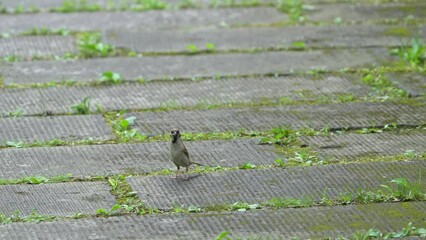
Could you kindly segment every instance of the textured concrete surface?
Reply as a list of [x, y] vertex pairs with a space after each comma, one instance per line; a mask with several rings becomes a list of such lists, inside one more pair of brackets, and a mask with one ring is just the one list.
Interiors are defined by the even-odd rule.
[[414, 154], [422, 154], [426, 152], [426, 130], [419, 130], [405, 133], [387, 133], [387, 132], [372, 134], [348, 134], [325, 136], [316, 136], [300, 138], [303, 143], [315, 149], [324, 158], [330, 158], [338, 160], [352, 159], [350, 160], [358, 159], [362, 157], [370, 157], [400, 155], [412, 150]]
[[[298, 237], [303, 239], [316, 238], [324, 239], [329, 237], [336, 238], [340, 236], [351, 237], [356, 231], [367, 231], [372, 225], [383, 232], [400, 231], [410, 220], [417, 228], [424, 227], [424, 215], [420, 214], [426, 207], [426, 202], [374, 204], [327, 207], [301, 208], [274, 210], [263, 210], [243, 212], [230, 212], [190, 214], [169, 214], [138, 216], [130, 216], [84, 219], [56, 222], [43, 222], [38, 224], [30, 223], [23, 223], [0, 225], [0, 238], [11, 239], [32, 239], [38, 236], [49, 239], [120, 239], [215, 239], [222, 231], [229, 231], [228, 237], [237, 238], [248, 238], [289, 239], [293, 237]], [[341, 216], [351, 216], [346, 218]]]
[[45, 141], [57, 139], [70, 141], [79, 140], [104, 140], [113, 138], [113, 137], [110, 127], [105, 122], [101, 115], [92, 115], [88, 116], [65, 116], [43, 117], [31, 117], [9, 118], [0, 118], [0, 136], [2, 136], [0, 143], [2, 145], [6, 143], [6, 141], [31, 143], [38, 141]]
[[39, 106], [42, 101], [46, 109], [54, 113], [67, 113], [71, 112], [70, 106], [79, 103], [87, 96], [91, 96], [91, 110], [96, 112], [96, 105], [102, 106], [103, 111], [127, 109], [140, 109], [155, 108], [167, 106], [190, 106], [214, 104], [257, 102], [266, 99], [274, 102], [283, 97], [294, 100], [310, 100], [324, 96], [331, 98], [337, 98], [342, 94], [350, 94], [359, 98], [368, 96], [369, 87], [361, 83], [361, 77], [357, 75], [343, 75], [339, 76], [323, 75], [318, 77], [308, 76], [293, 76], [258, 78], [232, 78], [228, 79], [193, 81], [189, 80], [183, 81], [163, 81], [149, 82], [144, 84], [134, 83], [107, 86], [83, 87], [58, 87], [46, 88], [0, 89], [0, 94], [5, 97], [0, 103], [0, 111], [4, 116], [18, 108], [22, 109], [26, 115], [41, 114], [42, 110]]
[[0, 67], [5, 84], [15, 83], [20, 84], [42, 82], [54, 82], [71, 80], [78, 81], [87, 81], [98, 79], [102, 72], [111, 71], [121, 74], [124, 79], [131, 80], [142, 78], [149, 80], [154, 79], [210, 77], [220, 76], [280, 73], [305, 72], [311, 70], [338, 70], [348, 67], [366, 67], [374, 65], [379, 65], [382, 60], [391, 59], [387, 49], [379, 48], [375, 49], [359, 49], [326, 51], [318, 50], [303, 52], [277, 52], [243, 53], [184, 56], [176, 56], [116, 58], [106, 58], [75, 61], [52, 61], [20, 62], [5, 64]]
[[1, 195], [0, 196], [0, 212], [8, 216], [18, 210], [21, 212], [21, 216], [28, 216], [34, 209], [37, 214], [59, 216], [73, 216], [77, 213], [82, 213], [95, 215], [97, 209], [101, 208], [110, 209], [115, 203], [115, 198], [109, 193], [110, 188], [107, 183], [99, 182], [85, 182], [83, 183], [77, 182], [75, 183], [59, 183], [51, 184], [29, 185], [20, 184], [18, 185], [8, 185], [0, 186]]
[[191, 9], [176, 11], [157, 11], [135, 12], [97, 12], [93, 13], [83, 12], [63, 14], [59, 13], [15, 14], [17, 15], [10, 15], [0, 14], [0, 32], [5, 32], [18, 33], [33, 28], [43, 27], [53, 29], [65, 28], [76, 31], [90, 31], [114, 28], [140, 29], [155, 28], [166, 28], [208, 26], [219, 26], [225, 24], [229, 25], [258, 24], [278, 22], [284, 19], [283, 15], [273, 8], [238, 8], [236, 9], [215, 9], [211, 10], [203, 9]]
[[426, 3], [418, 1], [411, 4], [399, 3], [362, 4], [345, 3], [331, 4], [322, 4], [315, 6], [314, 10], [307, 13], [307, 18], [312, 21], [327, 22], [333, 22], [339, 17], [343, 22], [376, 22], [374, 21], [385, 22], [388, 20], [398, 20], [402, 21], [407, 18], [422, 19], [426, 17]]
[[[119, 144], [76, 146], [50, 147], [17, 149], [15, 148], [0, 150], [0, 178], [18, 178], [35, 175], [40, 176], [54, 176], [70, 174], [77, 177], [92, 176], [103, 176], [116, 174], [133, 173], [147, 173], [169, 169], [173, 171], [176, 169], [170, 158], [170, 142], [159, 142], [157, 143], [129, 144]], [[274, 151], [274, 147], [266, 145], [257, 145], [257, 140], [241, 140], [237, 141], [207, 141], [185, 142], [192, 160], [203, 163], [210, 166], [224, 166], [235, 167], [247, 162], [259, 165], [268, 165], [273, 163], [275, 159], [280, 158]]]
[[221, 109], [190, 111], [147, 112], [129, 113], [125, 116], [136, 116], [136, 125], [142, 132], [152, 134], [158, 134], [163, 132], [167, 132], [174, 127], [180, 128], [182, 132], [210, 132], [235, 131], [242, 128], [249, 130], [269, 130], [275, 127], [289, 126], [295, 128], [309, 127], [319, 129], [327, 127], [332, 129], [369, 127], [378, 126], [395, 123], [402, 125], [421, 125], [425, 123], [425, 118], [426, 106], [422, 105], [418, 106], [414, 106], [401, 104], [383, 103], [345, 103], [339, 104], [303, 105], [272, 107], [246, 108]]
[[410, 96], [415, 97], [423, 95], [426, 95], [426, 74], [416, 73], [387, 73], [386, 76], [389, 80], [393, 82], [396, 86], [405, 90], [409, 93]]
[[24, 58], [39, 57], [43, 57], [62, 56], [67, 53], [76, 53], [77, 51], [75, 44], [75, 39], [70, 36], [26, 36], [23, 37], [0, 38], [0, 57], [11, 56], [15, 56]]
[[[426, 36], [426, 27], [420, 27], [420, 29], [398, 26], [370, 25], [347, 25], [345, 26], [300, 26], [277, 28], [272, 28], [202, 29], [194, 29], [196, 30], [185, 29], [140, 31], [129, 29], [124, 29], [106, 30], [103, 35], [104, 41], [117, 47], [129, 49], [139, 52], [177, 52], [188, 51], [187, 45], [194, 45], [201, 50], [206, 50], [206, 44], [210, 43], [215, 45], [214, 50], [237, 50], [256, 49], [291, 48], [295, 42], [304, 42], [305, 47], [363, 47], [398, 46], [408, 42], [409, 37], [420, 31], [420, 36]], [[400, 34], [402, 28], [406, 35], [402, 36], [395, 34]]]
[[[261, 203], [273, 198], [280, 197], [300, 198], [305, 197], [310, 197], [318, 202], [325, 193], [332, 197], [337, 197], [346, 192], [355, 193], [361, 189], [374, 191], [379, 189], [381, 184], [388, 184], [387, 182], [395, 178], [403, 177], [410, 181], [416, 181], [426, 173], [426, 161], [411, 161], [407, 162], [392, 162], [358, 163], [339, 165], [330, 165], [310, 167], [297, 167], [285, 169], [243, 170], [220, 172], [214, 172], [198, 175], [194, 175], [188, 180], [174, 179], [169, 176], [128, 177], [127, 181], [138, 194], [139, 198], [143, 200], [148, 207], [162, 209], [171, 209], [175, 206], [187, 207], [192, 205], [200, 207], [209, 207], [220, 205], [229, 205], [236, 202]], [[422, 188], [426, 189], [426, 180], [420, 179]]]

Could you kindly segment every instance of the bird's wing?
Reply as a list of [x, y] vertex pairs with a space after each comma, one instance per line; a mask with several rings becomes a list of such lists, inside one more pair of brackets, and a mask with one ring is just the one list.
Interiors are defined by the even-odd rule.
[[187, 149], [184, 145], [183, 148], [183, 152], [185, 156], [189, 159], [189, 154]]

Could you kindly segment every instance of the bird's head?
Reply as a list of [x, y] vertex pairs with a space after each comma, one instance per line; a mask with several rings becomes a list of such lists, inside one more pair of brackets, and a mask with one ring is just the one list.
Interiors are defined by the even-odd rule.
[[172, 141], [172, 142], [176, 142], [177, 140], [178, 139], [179, 139], [181, 135], [179, 130], [177, 129], [172, 129], [170, 133], [170, 134]]

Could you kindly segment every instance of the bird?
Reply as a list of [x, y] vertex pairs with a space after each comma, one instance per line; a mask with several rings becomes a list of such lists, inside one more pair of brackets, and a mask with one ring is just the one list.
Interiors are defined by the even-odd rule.
[[[176, 166], [177, 168], [176, 172], [176, 176], [173, 178], [178, 178], [179, 171], [180, 167], [185, 167], [186, 169], [185, 173], [187, 174], [189, 169], [189, 166], [194, 164], [197, 165], [204, 166], [204, 164], [193, 162], [190, 160], [188, 151], [184, 144], [184, 143], [181, 138], [181, 134], [179, 129], [173, 128], [170, 133], [171, 141], [171, 158], [173, 162]], [[188, 176], [183, 178], [188, 179]]]

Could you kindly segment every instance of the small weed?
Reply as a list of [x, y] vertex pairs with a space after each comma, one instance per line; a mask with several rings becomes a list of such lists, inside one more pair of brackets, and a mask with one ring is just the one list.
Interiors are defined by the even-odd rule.
[[224, 231], [220, 233], [215, 239], [216, 240], [221, 240], [228, 239], [227, 236], [229, 233], [228, 231]]
[[77, 36], [77, 43], [79, 50], [79, 55], [83, 58], [100, 57], [104, 57], [108, 56], [114, 52], [114, 48], [111, 45], [103, 43], [101, 40], [101, 35], [98, 33], [82, 33]]
[[294, 22], [303, 22], [306, 20], [303, 16], [303, 5], [301, 1], [302, 0], [278, 0], [277, 3], [277, 8], [281, 11], [288, 14], [291, 21]]
[[69, 13], [72, 12], [91, 12], [103, 10], [102, 9], [100, 5], [96, 3], [90, 4], [85, 0], [62, 0], [62, 5], [51, 10], [51, 12]]
[[17, 109], [13, 111], [8, 113], [7, 115], [11, 117], [22, 117], [25, 113], [25, 111], [21, 108], [18, 107]]
[[122, 82], [122, 79], [120, 74], [111, 71], [107, 71], [102, 73], [100, 78], [99, 81], [102, 84], [117, 84]]
[[145, 207], [143, 202], [138, 199], [136, 192], [132, 191], [131, 187], [126, 181], [124, 175], [117, 175], [119, 176], [110, 177], [108, 180], [111, 186], [111, 193], [116, 196], [117, 202], [111, 209], [111, 211], [105, 210], [100, 214], [112, 215], [116, 214], [129, 213], [144, 214], [148, 211]]
[[188, 207], [187, 211], [189, 212], [198, 213], [196, 212], [201, 212], [202, 210], [202, 209], [196, 206], [191, 205], [191, 206]]
[[301, 41], [294, 41], [296, 42], [292, 42], [291, 45], [291, 49], [298, 50], [305, 50], [306, 47], [305, 42]]
[[205, 47], [207, 50], [208, 51], [215, 51], [216, 47], [215, 44], [211, 43], [207, 43], [206, 42]]
[[300, 199], [292, 198], [273, 198], [268, 201], [267, 201], [266, 205], [275, 208], [285, 208], [292, 207], [290, 208], [305, 207], [309, 207], [314, 205], [316, 203], [309, 197], [305, 197]]
[[303, 166], [311, 166], [321, 164], [323, 164], [323, 161], [320, 161], [316, 155], [313, 155], [311, 151], [307, 150], [302, 150], [293, 154], [295, 155], [287, 160], [290, 162], [296, 162], [298, 165]]
[[420, 39], [418, 38], [414, 38], [412, 39], [411, 40], [411, 45], [408, 47], [403, 46], [398, 48], [393, 49], [392, 48], [391, 53], [400, 57], [400, 59], [404, 61], [409, 63], [410, 65], [414, 67], [419, 66], [424, 66], [426, 59], [426, 44], [422, 43]]
[[290, 128], [285, 127], [283, 128], [274, 128], [268, 132], [266, 136], [260, 139], [260, 143], [275, 144], [283, 145], [287, 145], [295, 141], [297, 138], [295, 131]]
[[382, 233], [380, 230], [373, 228], [370, 229], [365, 232], [361, 232], [359, 231], [352, 235], [351, 240], [366, 240], [374, 238], [388, 239], [393, 238], [398, 238], [398, 239], [407, 237], [412, 236], [422, 237], [426, 237], [426, 228], [417, 228], [413, 226], [412, 222], [409, 222], [406, 227], [402, 228], [400, 231], [387, 233]]
[[10, 147], [21, 148], [25, 146], [25, 145], [22, 141], [18, 142], [11, 141], [7, 141], [6, 144], [6, 146]]
[[274, 162], [276, 166], [281, 167], [286, 167], [287, 165], [285, 161], [281, 159], [275, 159]]
[[32, 210], [29, 214], [28, 216], [21, 216], [21, 212], [20, 211], [16, 211], [10, 216], [9, 217], [2, 213], [0, 213], [0, 224], [7, 224], [15, 222], [31, 222], [38, 223], [44, 221], [52, 221], [57, 219], [59, 217], [53, 216], [43, 215], [37, 214], [35, 210]]
[[147, 136], [141, 134], [138, 129], [132, 129], [131, 126], [135, 125], [136, 117], [132, 116], [133, 117], [124, 118], [120, 115], [118, 115], [118, 118], [112, 121], [112, 127], [117, 135], [119, 136], [122, 141], [132, 141], [130, 140], [139, 141], [143, 141], [147, 139]]
[[248, 163], [245, 163], [240, 166], [239, 165], [239, 169], [243, 169], [245, 170], [257, 168], [255, 167], [257, 166], [251, 163], [247, 162]]
[[199, 51], [198, 47], [196, 45], [192, 44], [188, 44], [186, 47], [187, 50], [191, 53], [195, 53]]
[[376, 99], [383, 100], [387, 100], [397, 98], [407, 98], [409, 94], [405, 91], [394, 86], [391, 81], [384, 77], [385, 76], [381, 73], [367, 73], [369, 74], [365, 74], [362, 78], [362, 82], [372, 87], [372, 94]]
[[71, 110], [75, 113], [80, 114], [84, 114], [82, 115], [89, 114], [90, 112], [90, 105], [91, 97], [86, 97], [82, 100], [83, 101], [79, 103], [71, 106]]
[[58, 35], [65, 36], [69, 35], [70, 31], [70, 30], [64, 28], [54, 29], [50, 29], [43, 27], [41, 28], [32, 28], [21, 33], [21, 35], [37, 36], [42, 35]]
[[134, 3], [130, 8], [130, 10], [137, 11], [156, 10], [160, 10], [164, 9], [168, 6], [165, 2], [158, 0], [133, 0], [135, 1]]
[[259, 204], [251, 204], [240, 202], [236, 202], [232, 204], [228, 207], [228, 210], [235, 211], [245, 211], [253, 209], [260, 209], [262, 206]]
[[418, 153], [417, 153], [413, 150], [405, 150], [404, 155], [405, 157], [412, 158], [420, 158], [422, 154]]

